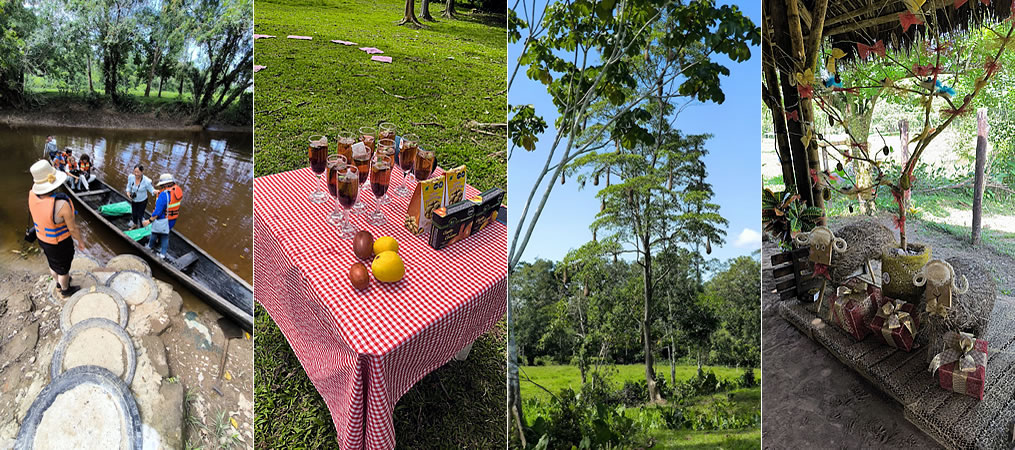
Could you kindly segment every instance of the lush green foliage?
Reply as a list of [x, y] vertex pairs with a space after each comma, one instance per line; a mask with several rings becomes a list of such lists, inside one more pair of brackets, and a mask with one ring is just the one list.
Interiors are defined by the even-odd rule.
[[[64, 94], [87, 95], [90, 104], [106, 101], [123, 112], [130, 112], [136, 96], [163, 96], [165, 91], [175, 91], [182, 107], [177, 108], [194, 123], [206, 125], [239, 101], [248, 108], [246, 124], [252, 111], [243, 99], [252, 82], [251, 0], [41, 0], [25, 8], [18, 2], [0, 4], [12, 11], [0, 14], [0, 29], [6, 30], [0, 42], [0, 79], [5, 87], [0, 94], [0, 105], [24, 106], [24, 97], [39, 91], [57, 90]], [[183, 103], [184, 90], [189, 91], [189, 102]]]
[[[585, 369], [604, 364], [626, 364], [645, 360], [637, 326], [640, 319], [643, 281], [638, 264], [594, 253], [605, 244], [589, 243], [570, 254], [563, 262], [540, 260], [522, 263], [510, 277], [509, 295], [513, 305], [515, 325], [514, 339], [522, 362], [537, 364], [568, 363]], [[758, 295], [760, 288], [760, 263], [752, 257], [740, 257], [723, 264], [711, 262], [712, 277], [700, 286], [694, 281], [693, 259], [679, 260], [658, 259], [659, 271], [664, 272], [655, 326], [663, 331], [656, 344], [667, 352], [656, 356], [701, 358], [702, 363], [755, 366], [760, 363], [760, 331]], [[656, 365], [657, 372], [668, 373], [668, 366]], [[664, 268], [671, 264], [676, 268], [668, 271]]]
[[763, 230], [778, 241], [780, 247], [787, 249], [792, 247], [792, 239], [797, 233], [809, 231], [818, 225], [818, 220], [824, 216], [824, 211], [820, 208], [808, 206], [800, 201], [800, 195], [789, 191], [781, 191], [775, 192], [765, 187], [762, 192], [762, 220]]
[[[754, 377], [755, 370], [746, 371], [728, 368], [715, 368], [726, 375], [718, 378], [712, 370], [700, 372], [691, 366], [680, 366], [681, 379], [671, 387], [661, 384], [671, 401], [664, 405], [643, 404], [647, 389], [646, 380], [636, 372], [644, 368], [639, 366], [619, 366], [605, 369], [590, 376], [590, 381], [576, 389], [566, 386], [567, 374], [575, 375], [577, 367], [557, 366], [553, 367], [527, 367], [522, 370], [527, 376], [522, 383], [528, 423], [526, 438], [531, 448], [547, 448], [552, 449], [637, 447], [646, 446], [653, 438], [661, 440], [656, 445], [666, 448], [683, 441], [674, 439], [674, 435], [686, 436], [689, 430], [707, 436], [710, 431], [748, 430], [760, 428], [760, 389]], [[513, 445], [519, 445], [518, 440], [512, 436]]]

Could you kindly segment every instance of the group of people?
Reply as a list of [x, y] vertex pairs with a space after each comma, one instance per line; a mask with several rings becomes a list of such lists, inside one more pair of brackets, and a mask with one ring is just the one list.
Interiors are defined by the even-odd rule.
[[80, 161], [75, 159], [72, 148], [68, 147], [61, 151], [57, 147], [54, 136], [48, 136], [46, 142], [44, 153], [46, 158], [56, 170], [66, 173], [72, 189], [76, 191], [89, 191], [89, 182], [95, 178], [92, 174], [92, 163], [90, 155], [84, 154], [80, 156]]
[[[48, 136], [46, 142], [44, 158], [33, 164], [30, 170], [33, 178], [33, 185], [28, 195], [28, 204], [33, 223], [33, 232], [47, 259], [51, 274], [57, 282], [61, 295], [68, 297], [81, 288], [73, 285], [69, 273], [76, 249], [85, 250], [79, 229], [75, 221], [75, 211], [69, 195], [57, 191], [69, 181], [71, 189], [89, 190], [88, 179], [93, 178], [91, 158], [83, 154], [80, 161], [75, 161], [70, 148], [59, 151], [52, 136]], [[150, 226], [148, 248], [164, 259], [168, 258], [169, 236], [179, 216], [183, 192], [171, 174], [163, 173], [155, 184], [144, 173], [144, 167], [138, 163], [129, 176], [125, 191], [131, 205], [130, 229]], [[144, 218], [149, 196], [155, 196], [155, 208], [150, 217]]]

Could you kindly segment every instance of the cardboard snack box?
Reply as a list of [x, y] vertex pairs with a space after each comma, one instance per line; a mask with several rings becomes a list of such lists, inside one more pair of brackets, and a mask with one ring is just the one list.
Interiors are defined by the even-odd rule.
[[476, 207], [472, 201], [466, 200], [444, 207], [437, 208], [433, 211], [432, 222], [428, 242], [432, 248], [439, 250], [451, 245], [469, 236], [471, 231]]
[[476, 206], [473, 223], [471, 230], [472, 234], [478, 233], [488, 225], [496, 221], [499, 210], [505, 196], [504, 190], [499, 188], [492, 188], [470, 199]]

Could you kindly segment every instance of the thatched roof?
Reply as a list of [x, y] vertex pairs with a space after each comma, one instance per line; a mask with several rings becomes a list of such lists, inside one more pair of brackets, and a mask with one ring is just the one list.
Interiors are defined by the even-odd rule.
[[[832, 46], [844, 50], [848, 60], [855, 55], [857, 42], [871, 45], [882, 39], [888, 48], [906, 48], [927, 31], [926, 25], [912, 26], [905, 33], [900, 23], [899, 15], [908, 11], [904, 2], [900, 0], [829, 0], [824, 25], [824, 37], [830, 39]], [[927, 0], [923, 7], [924, 21], [932, 24], [937, 20], [936, 30], [947, 33], [966, 30], [969, 26], [994, 22], [1007, 18], [1011, 13], [1011, 0], [991, 0], [987, 7], [979, 0], [969, 0], [956, 10], [953, 0]], [[802, 6], [801, 17], [804, 31], [810, 27], [811, 18], [808, 11], [812, 11], [815, 0], [799, 0]]]

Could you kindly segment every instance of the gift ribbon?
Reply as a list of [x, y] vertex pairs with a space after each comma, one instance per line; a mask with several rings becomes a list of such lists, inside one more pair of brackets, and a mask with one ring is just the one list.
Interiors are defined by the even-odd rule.
[[878, 309], [877, 317], [884, 319], [884, 321], [881, 329], [882, 335], [887, 343], [894, 347], [897, 347], [893, 336], [894, 330], [904, 327], [910, 332], [910, 335], [915, 335], [915, 331], [911, 315], [907, 312], [902, 310], [902, 306], [907, 303], [900, 300], [890, 300]]
[[815, 265], [813, 273], [813, 277], [822, 277], [831, 280], [830, 269], [828, 265], [823, 264], [819, 263], [815, 263]]
[[836, 294], [836, 299], [832, 306], [835, 311], [833, 317], [840, 326], [851, 335], [856, 336], [852, 321], [847, 320], [847, 316], [846, 307], [851, 300], [856, 300], [862, 310], [867, 310], [867, 306], [863, 303], [869, 301], [870, 297], [864, 292], [855, 291], [848, 286], [838, 286]]
[[[945, 350], [935, 355], [930, 364], [929, 370], [934, 374], [943, 365], [956, 362], [959, 370], [953, 378], [953, 387], [965, 388], [967, 373], [976, 371], [978, 366], [985, 366], [987, 361], [987, 354], [975, 349], [976, 338], [972, 334], [961, 332], [949, 332], [945, 335]], [[960, 392], [966, 392], [963, 388]]]

